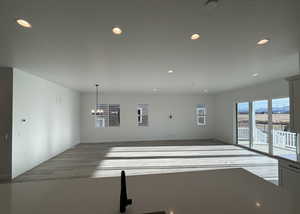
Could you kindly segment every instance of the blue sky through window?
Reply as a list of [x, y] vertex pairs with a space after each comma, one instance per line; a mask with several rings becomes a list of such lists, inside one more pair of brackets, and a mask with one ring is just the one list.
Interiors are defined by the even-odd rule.
[[272, 105], [273, 109], [275, 107], [284, 107], [289, 106], [289, 98], [281, 98], [279, 99], [273, 99], [272, 101]]
[[248, 102], [244, 102], [242, 103], [238, 103], [238, 112], [243, 112], [244, 113], [249, 112], [249, 103]]
[[264, 113], [268, 112], [268, 101], [266, 100], [261, 100], [259, 101], [255, 101], [253, 102], [253, 106], [255, 113]]
[[[288, 113], [289, 111], [289, 98], [287, 97], [287, 98], [272, 99], [272, 105], [273, 113]], [[256, 101], [252, 103], [254, 104], [253, 106], [255, 110], [255, 112], [267, 112], [268, 110], [268, 105], [266, 100], [259, 100], [261, 101]], [[247, 102], [241, 102], [243, 103], [238, 103], [238, 112], [243, 113], [247, 113], [249, 110], [249, 103]]]

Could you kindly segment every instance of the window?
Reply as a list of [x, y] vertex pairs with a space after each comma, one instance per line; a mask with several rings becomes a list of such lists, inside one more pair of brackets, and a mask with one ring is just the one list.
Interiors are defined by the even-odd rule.
[[290, 102], [289, 98], [280, 98], [278, 99], [272, 99], [272, 128], [271, 132], [272, 136], [272, 140], [273, 154], [279, 156], [295, 160], [297, 160], [297, 134], [289, 131], [290, 121]]
[[197, 106], [196, 110], [197, 124], [198, 126], [202, 126], [206, 125], [207, 121], [207, 113], [206, 106], [203, 104], [201, 104]]
[[282, 98], [259, 100], [241, 103], [237, 103], [236, 119], [237, 137], [237, 143], [268, 154], [275, 155], [295, 160], [297, 160], [297, 153], [299, 144], [297, 140], [297, 134], [289, 131], [290, 105], [290, 101], [288, 97]]
[[114, 104], [110, 104], [109, 107], [109, 126], [112, 127], [119, 127], [120, 125], [120, 105]]
[[100, 116], [96, 116], [95, 121], [95, 126], [96, 128], [100, 128], [105, 127], [105, 118], [104, 118]]
[[102, 114], [96, 116], [95, 121], [95, 126], [96, 128], [111, 127], [119, 127], [120, 125], [120, 105], [118, 104], [101, 104], [97, 106], [104, 113], [100, 113]]
[[259, 151], [267, 153], [269, 152], [269, 112], [269, 101], [267, 100], [257, 100], [252, 102], [252, 110], [253, 108], [252, 115], [252, 119], [253, 123], [252, 127], [252, 148]]
[[105, 104], [100, 104], [99, 106], [98, 104], [98, 109], [100, 109], [102, 113], [99, 114], [101, 115], [97, 115], [95, 119], [95, 126], [96, 128], [100, 128], [109, 127], [109, 105]]
[[236, 117], [237, 131], [237, 144], [245, 146], [250, 147], [250, 103], [248, 102], [240, 102], [242, 103], [237, 103], [236, 107], [237, 119]]
[[137, 109], [137, 120], [138, 126], [148, 126], [148, 104], [138, 104]]

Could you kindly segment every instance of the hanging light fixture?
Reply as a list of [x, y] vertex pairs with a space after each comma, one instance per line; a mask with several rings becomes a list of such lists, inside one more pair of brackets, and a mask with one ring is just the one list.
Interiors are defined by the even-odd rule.
[[207, 0], [204, 5], [207, 7], [212, 8], [214, 8], [218, 6], [219, 0]]
[[101, 108], [100, 107], [99, 102], [98, 104], [99, 98], [99, 84], [94, 85], [96, 86], [96, 104], [95, 109], [92, 109], [91, 111], [91, 115], [95, 115], [99, 116], [97, 115], [102, 115], [104, 112], [105, 111]]

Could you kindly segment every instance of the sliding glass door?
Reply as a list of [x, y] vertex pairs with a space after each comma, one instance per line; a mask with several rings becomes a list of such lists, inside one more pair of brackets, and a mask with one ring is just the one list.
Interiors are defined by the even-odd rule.
[[259, 151], [267, 153], [269, 152], [269, 145], [268, 141], [269, 133], [268, 135], [269, 129], [269, 116], [268, 111], [269, 107], [268, 100], [261, 100], [257, 101], [253, 101], [253, 111], [252, 115], [253, 127], [252, 137], [253, 139], [253, 146], [252, 148]]
[[290, 120], [289, 103], [289, 98], [281, 98], [279, 99], [272, 99], [272, 136], [273, 154], [279, 156], [285, 157], [291, 159], [297, 160], [297, 135], [294, 133], [287, 131], [289, 130]]
[[241, 102], [243, 103], [239, 103], [236, 105], [237, 119], [236, 117], [237, 127], [237, 143], [240, 145], [247, 146], [245, 147], [250, 147], [250, 103], [248, 102]]
[[237, 144], [251, 148], [255, 150], [273, 155], [280, 156], [296, 160], [299, 155], [297, 155], [298, 148], [297, 137], [296, 133], [289, 132], [290, 119], [289, 104], [289, 97], [285, 98], [271, 99], [262, 100], [258, 100], [247, 102], [241, 102], [236, 104], [236, 122]]

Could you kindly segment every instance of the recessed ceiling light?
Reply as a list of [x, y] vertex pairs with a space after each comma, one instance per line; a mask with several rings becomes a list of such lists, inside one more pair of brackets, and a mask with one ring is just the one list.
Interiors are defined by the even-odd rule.
[[113, 34], [117, 35], [121, 35], [123, 32], [121, 28], [119, 27], [113, 27], [112, 30]]
[[18, 18], [17, 20], [16, 18], [16, 22], [21, 26], [25, 28], [32, 28], [32, 25], [27, 21], [23, 19]]
[[264, 38], [260, 40], [257, 42], [258, 43], [256, 44], [261, 46], [266, 44], [269, 43], [270, 39], [266, 38]]
[[170, 74], [174, 72], [173, 70], [169, 70], [168, 73]]
[[200, 38], [200, 35], [197, 33], [193, 34], [190, 36], [191, 41], [192, 40], [196, 40]]
[[253, 77], [255, 77], [259, 76], [259, 73], [256, 73], [252, 74]]

